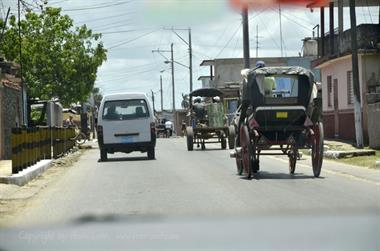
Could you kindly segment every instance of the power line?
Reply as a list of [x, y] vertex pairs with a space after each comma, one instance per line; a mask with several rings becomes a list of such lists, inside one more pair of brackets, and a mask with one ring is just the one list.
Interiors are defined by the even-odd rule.
[[127, 1], [120, 2], [114, 3], [101, 5], [89, 7], [78, 8], [70, 9], [65, 9], [63, 10], [67, 12], [74, 11], [88, 10], [97, 9], [105, 8], [109, 7], [122, 5], [127, 4], [133, 2], [133, 0], [129, 0]]
[[157, 31], [158, 30], [154, 30], [152, 31], [151, 31], [147, 33], [145, 33], [135, 38], [119, 43], [109, 47], [107, 48], [110, 49], [116, 48], [122, 45], [135, 41], [143, 37], [151, 34]]
[[234, 31], [231, 37], [220, 51], [215, 57], [216, 58], [221, 54], [231, 41], [235, 36], [239, 30], [242, 25], [241, 22], [235, 31]]
[[373, 24], [372, 16], [370, 10], [368, 2], [368, 0], [366, 0], [367, 9], [368, 11], [371, 22]]
[[102, 32], [101, 31], [102, 35], [107, 34], [113, 34], [124, 33], [137, 32], [149, 30], [151, 29], [132, 29], [130, 30], [126, 30], [116, 31], [106, 32]]
[[260, 23], [264, 26], [264, 28], [272, 41], [279, 50], [280, 48], [280, 47], [276, 41], [272, 36], [270, 32], [269, 32], [265, 22], [262, 21], [260, 17], [259, 19]]
[[113, 19], [115, 18], [124, 16], [136, 13], [136, 11], [132, 11], [134, 12], [129, 12], [123, 13], [119, 15], [105, 16], [107, 17], [99, 18], [91, 19], [83, 21], [78, 22], [79, 24], [83, 24], [88, 22], [92, 22], [95, 21], [95, 22], [104, 20]]
[[[300, 27], [304, 28], [306, 30], [310, 31], [311, 29], [311, 28], [304, 25], [294, 20], [294, 18], [289, 17], [283, 13], [281, 11], [281, 16], [285, 17], [287, 19], [292, 22], [296, 24]], [[271, 8], [272, 11], [279, 13], [279, 10]]]
[[121, 25], [126, 23], [124, 22], [126, 22], [134, 20], [134, 18], [130, 17], [129, 17], [125, 19], [120, 19], [113, 22], [107, 23], [107, 22], [95, 25], [94, 25], [93, 29], [99, 29], [100, 27], [102, 28], [110, 26], [117, 24]]

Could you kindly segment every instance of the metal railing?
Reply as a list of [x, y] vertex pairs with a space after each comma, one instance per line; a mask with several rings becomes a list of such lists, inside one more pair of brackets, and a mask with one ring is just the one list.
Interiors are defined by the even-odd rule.
[[58, 158], [75, 146], [75, 130], [72, 128], [64, 128], [34, 127], [32, 128], [13, 128], [11, 140], [12, 144], [12, 173], [15, 174], [26, 168], [35, 164], [42, 159]]

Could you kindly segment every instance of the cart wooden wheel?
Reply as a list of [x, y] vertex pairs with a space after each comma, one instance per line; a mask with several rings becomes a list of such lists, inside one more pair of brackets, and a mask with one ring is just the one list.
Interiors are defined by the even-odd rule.
[[252, 163], [251, 159], [252, 153], [252, 147], [249, 134], [248, 129], [246, 125], [242, 125], [241, 124], [239, 136], [240, 134], [241, 154], [242, 164], [246, 179], [250, 179], [252, 175]]
[[192, 127], [186, 127], [186, 133], [187, 143], [187, 147], [188, 151], [192, 151], [193, 149], [193, 140], [194, 136], [193, 129]]
[[230, 127], [229, 125], [228, 132], [228, 141], [229, 149], [234, 149], [235, 145], [235, 128], [232, 124]]
[[291, 150], [290, 150], [288, 155], [289, 157], [289, 172], [290, 174], [294, 174], [296, 167], [297, 155], [297, 151], [293, 149]]
[[324, 139], [323, 124], [324, 123], [320, 122], [313, 127], [314, 132], [314, 136], [312, 138], [312, 162], [313, 172], [315, 177], [319, 177], [321, 172], [323, 157], [323, 149]]
[[220, 137], [221, 145], [221, 149], [226, 149], [227, 142], [224, 132], [221, 132]]
[[[241, 156], [236, 156], [235, 161], [236, 159], [236, 163], [237, 171], [238, 175], [242, 175], [243, 171], [243, 166]], [[235, 147], [240, 147], [240, 144], [239, 135], [236, 135], [234, 141], [235, 141], [234, 143]]]

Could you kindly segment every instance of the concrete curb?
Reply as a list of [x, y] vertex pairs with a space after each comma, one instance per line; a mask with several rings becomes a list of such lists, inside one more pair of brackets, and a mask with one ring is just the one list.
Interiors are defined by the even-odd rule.
[[12, 174], [11, 176], [0, 176], [0, 183], [10, 184], [14, 184], [20, 186], [22, 186], [26, 184], [30, 181], [38, 176], [39, 176], [46, 170], [51, 167], [53, 161], [51, 160], [42, 160], [32, 166], [27, 168], [16, 174]]

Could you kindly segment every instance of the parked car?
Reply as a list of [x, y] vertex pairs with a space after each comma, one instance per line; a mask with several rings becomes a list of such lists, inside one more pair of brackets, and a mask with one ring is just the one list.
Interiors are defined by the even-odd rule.
[[98, 142], [100, 150], [100, 157], [101, 161], [107, 160], [107, 154], [110, 153], [120, 152], [129, 153], [133, 151], [147, 152], [148, 159], [155, 159], [155, 149], [156, 141], [155, 124], [153, 110], [146, 95], [143, 93], [120, 93], [116, 94], [105, 95], [102, 100], [99, 110], [98, 119]]

